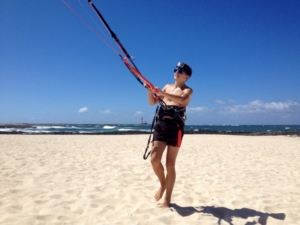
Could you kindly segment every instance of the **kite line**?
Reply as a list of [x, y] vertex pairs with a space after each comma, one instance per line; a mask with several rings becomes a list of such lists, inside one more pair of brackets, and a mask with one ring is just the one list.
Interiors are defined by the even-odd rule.
[[133, 61], [133, 57], [131, 57], [122, 44], [115, 33], [112, 30], [100, 12], [92, 2], [91, 0], [88, 0], [88, 4], [90, 5], [101, 21], [109, 33], [115, 41], [117, 45], [120, 49], [122, 51], [123, 55], [121, 54], [108, 44], [106, 40], [93, 29], [65, 0], [62, 0], [65, 5], [79, 18], [82, 22], [106, 44], [112, 51], [118, 55], [125, 65], [136, 79], [142, 85], [149, 90], [153, 92], [156, 99], [158, 99], [161, 104], [165, 104], [164, 103], [156, 94], [158, 93], [158, 89], [155, 88], [154, 85], [143, 76]]
[[[121, 54], [117, 51], [105, 41], [105, 39], [100, 36], [78, 13], [68, 4], [67, 4], [65, 0], [62, 0], [65, 5], [87, 26], [107, 45], [110, 49], [118, 55], [128, 69], [136, 79], [141, 85], [149, 90], [154, 93], [153, 96], [159, 101], [160, 105], [161, 106], [165, 106], [166, 104], [163, 100], [158, 97], [157, 95], [159, 91], [158, 89], [154, 87], [154, 85], [143, 76], [133, 61], [133, 57], [131, 57], [122, 44], [115, 33], [112, 30], [100, 12], [92, 2], [92, 0], [88, 0], [88, 4], [90, 5], [101, 21], [122, 52], [123, 54], [124, 55]], [[154, 116], [152, 124], [149, 138], [148, 143], [143, 157], [146, 161], [151, 152], [146, 153], [148, 150], [151, 137], [152, 131], [159, 106], [157, 106], [155, 116]]]

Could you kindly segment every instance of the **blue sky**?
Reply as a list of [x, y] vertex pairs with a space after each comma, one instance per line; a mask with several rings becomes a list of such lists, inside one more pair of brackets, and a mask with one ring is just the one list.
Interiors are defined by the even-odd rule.
[[[193, 88], [194, 93], [187, 111], [189, 115], [186, 124], [300, 124], [300, 0], [255, 0], [251, 1], [241, 0], [224, 1], [220, 0], [167, 0], [161, 1], [129, 0], [125, 1], [101, 0], [92, 1], [101, 12], [128, 52], [135, 57], [135, 63], [144, 76], [156, 86], [161, 88], [168, 83], [173, 83], [173, 70], [178, 61], [182, 61], [192, 66], [193, 74], [187, 85]], [[0, 123], [139, 123], [142, 116], [149, 123], [154, 116], [155, 107], [148, 105], [146, 91], [134, 78], [114, 52], [59, 0], [55, 1], [17, 1], [1, 0], [0, 8]], [[68, 4], [98, 32], [114, 49], [119, 50], [86, 1], [66, 0]]]

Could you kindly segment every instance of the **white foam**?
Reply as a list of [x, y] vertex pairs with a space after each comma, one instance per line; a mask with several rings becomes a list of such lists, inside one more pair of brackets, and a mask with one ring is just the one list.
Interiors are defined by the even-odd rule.
[[116, 127], [114, 126], [103, 126], [103, 129], [114, 129]]
[[11, 132], [15, 130], [11, 128], [2, 128], [1, 130], [0, 128], [0, 132]]
[[36, 129], [63, 129], [67, 127], [61, 126], [37, 126]]
[[133, 131], [135, 129], [130, 129], [126, 128], [128, 129], [124, 128], [120, 128], [120, 129], [117, 130], [120, 131]]

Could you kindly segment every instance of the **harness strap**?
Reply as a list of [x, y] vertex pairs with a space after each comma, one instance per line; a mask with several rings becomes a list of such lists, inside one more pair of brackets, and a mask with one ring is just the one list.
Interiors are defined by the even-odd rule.
[[[185, 112], [183, 118], [180, 114], [180, 112], [181, 112], [186, 110], [185, 106], [184, 108], [178, 109], [174, 109], [175, 113], [175, 114], [174, 118], [178, 117], [184, 124], [186, 119], [186, 115]], [[165, 104], [163, 105], [161, 104], [162, 109], [164, 110], [168, 110], [167, 107], [169, 107]], [[159, 118], [161, 118], [160, 116]]]
[[156, 119], [156, 115], [160, 106], [157, 106], [156, 109], [155, 114], [153, 119], [151, 128], [149, 137], [148, 142], [146, 147], [145, 152], [143, 156], [143, 159], [146, 160], [148, 158], [151, 153], [151, 151], [150, 151], [147, 153], [151, 139], [151, 137], [154, 125]]

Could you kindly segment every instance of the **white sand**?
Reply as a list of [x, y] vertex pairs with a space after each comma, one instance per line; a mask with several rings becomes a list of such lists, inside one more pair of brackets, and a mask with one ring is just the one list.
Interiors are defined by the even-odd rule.
[[158, 181], [152, 170], [149, 159], [145, 162], [142, 158], [149, 135], [0, 135], [0, 224], [10, 225], [61, 224], [95, 225], [102, 224], [137, 224], [214, 225], [221, 224], [248, 225], [261, 224], [265, 225], [300, 224], [300, 138], [285, 136], [248, 136], [214, 135], [185, 135], [177, 161], [177, 178], [172, 198], [173, 206], [169, 209], [158, 209], [153, 196], [158, 187]]

